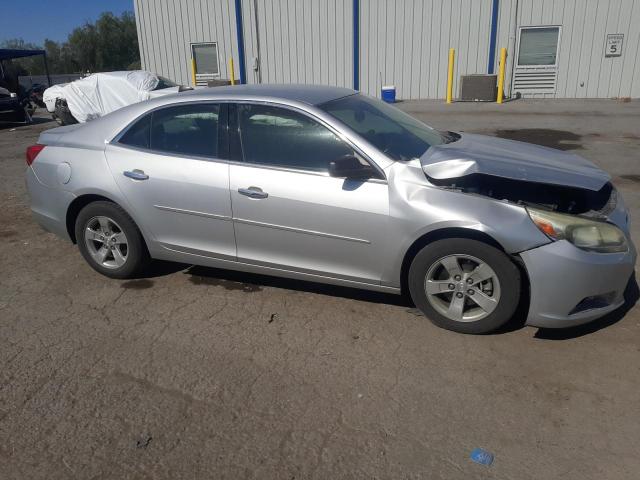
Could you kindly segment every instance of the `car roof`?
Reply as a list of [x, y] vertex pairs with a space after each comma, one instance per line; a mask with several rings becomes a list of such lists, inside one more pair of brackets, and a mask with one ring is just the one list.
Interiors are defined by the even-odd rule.
[[357, 93], [356, 91], [346, 88], [322, 85], [286, 84], [246, 84], [244, 85], [215, 87], [207, 88], [201, 88], [179, 94], [182, 98], [187, 96], [202, 99], [236, 98], [241, 99], [280, 99], [305, 103], [311, 105], [317, 105]]

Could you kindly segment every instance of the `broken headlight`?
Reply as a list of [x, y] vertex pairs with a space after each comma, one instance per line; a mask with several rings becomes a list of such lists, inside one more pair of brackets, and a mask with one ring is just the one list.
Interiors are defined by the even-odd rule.
[[534, 224], [545, 234], [553, 240], [567, 240], [582, 250], [604, 253], [611, 253], [626, 252], [628, 247], [625, 235], [619, 228], [612, 224], [600, 221], [595, 221], [580, 217], [527, 207], [527, 211]]

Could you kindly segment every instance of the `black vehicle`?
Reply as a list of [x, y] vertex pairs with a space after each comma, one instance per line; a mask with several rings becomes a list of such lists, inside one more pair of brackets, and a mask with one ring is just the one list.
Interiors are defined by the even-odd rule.
[[36, 108], [31, 103], [29, 98], [25, 95], [20, 95], [11, 92], [7, 89], [3, 87], [0, 87], [0, 121], [5, 122], [16, 122], [29, 124], [32, 123], [32, 116]]

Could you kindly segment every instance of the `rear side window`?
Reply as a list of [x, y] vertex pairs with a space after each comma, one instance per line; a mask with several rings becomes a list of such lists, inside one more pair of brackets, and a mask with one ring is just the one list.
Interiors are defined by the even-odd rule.
[[119, 142], [126, 145], [153, 150], [160, 152], [209, 157], [217, 157], [218, 135], [219, 105], [210, 104], [192, 105], [181, 105], [157, 110], [139, 120], [127, 130]]
[[150, 144], [150, 149], [163, 152], [212, 157], [217, 156], [217, 141], [219, 105], [204, 104], [202, 105], [182, 105], [158, 110], [152, 113]]
[[261, 105], [238, 105], [238, 111], [242, 145], [245, 162], [316, 171], [327, 171], [329, 162], [345, 155], [354, 155], [353, 150], [328, 129], [307, 116], [287, 109]]

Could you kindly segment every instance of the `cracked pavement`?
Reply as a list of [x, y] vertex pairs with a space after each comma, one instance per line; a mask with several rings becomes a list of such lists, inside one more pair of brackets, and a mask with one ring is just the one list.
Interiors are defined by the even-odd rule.
[[[128, 478], [431, 479], [635, 479], [640, 468], [640, 369], [640, 312], [631, 300], [622, 310], [590, 325], [560, 332], [517, 327], [491, 336], [465, 336], [434, 328], [404, 297], [185, 265], [156, 264], [144, 279], [118, 281], [102, 277], [85, 264], [76, 247], [43, 231], [31, 219], [23, 180], [25, 147], [35, 142], [40, 131], [56, 125], [43, 117], [34, 126], [0, 126], [0, 479], [124, 479]], [[533, 128], [572, 132], [570, 148], [609, 170], [631, 209], [634, 237], [639, 242], [640, 208], [640, 102], [586, 101], [582, 102], [515, 102], [504, 106], [405, 102], [400, 106], [437, 127], [497, 134], [506, 127], [540, 142]], [[490, 467], [471, 463], [469, 453], [478, 446], [496, 454]], [[562, 135], [548, 135], [541, 140], [563, 142]], [[637, 288], [631, 286], [630, 299], [637, 298]]]

